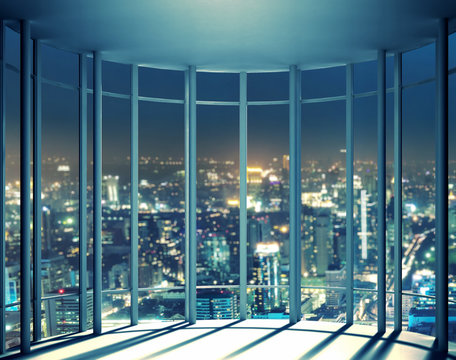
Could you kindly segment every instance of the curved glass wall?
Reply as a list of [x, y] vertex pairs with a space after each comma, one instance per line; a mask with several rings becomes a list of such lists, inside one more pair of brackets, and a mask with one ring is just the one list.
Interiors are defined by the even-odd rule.
[[[242, 317], [241, 301], [245, 301], [247, 318], [289, 319], [291, 299], [290, 205], [289, 72], [249, 73], [244, 84], [238, 74], [196, 72], [196, 244], [196, 319], [230, 319]], [[138, 102], [138, 148], [138, 317], [140, 321], [185, 319], [186, 313], [186, 240], [185, 121], [188, 109], [185, 72], [138, 67], [138, 88], [132, 89], [132, 66], [103, 61], [102, 72], [103, 141], [102, 212], [102, 323], [104, 328], [130, 323], [132, 308], [132, 275], [131, 220], [132, 158], [131, 148], [132, 104]], [[345, 322], [347, 311], [347, 207], [346, 120], [347, 100], [353, 96], [354, 144], [353, 212], [354, 284], [353, 309], [354, 322], [375, 325], [378, 319], [378, 246], [377, 61], [354, 64], [353, 95], [347, 95], [347, 67], [301, 71], [301, 159], [300, 267], [296, 270], [301, 280], [300, 309], [302, 319]], [[41, 272], [41, 338], [79, 331], [79, 277], [87, 276], [87, 327], [92, 328], [93, 302], [93, 181], [93, 82], [92, 59], [88, 57], [87, 132], [88, 169], [87, 269], [80, 269], [78, 121], [80, 84], [77, 55], [42, 45], [41, 89], [42, 103], [41, 263], [33, 269]], [[402, 328], [435, 337], [435, 121], [435, 44], [402, 54], [403, 179], [394, 179], [393, 144], [393, 56], [386, 58], [386, 326], [394, 326], [394, 181], [402, 181], [402, 254]], [[19, 39], [16, 32], [6, 29], [6, 214], [5, 218], [6, 302], [5, 323], [7, 349], [19, 345], [20, 319], [20, 278]], [[454, 141], [450, 136], [449, 181], [449, 304], [456, 302], [454, 200], [455, 172]], [[241, 138], [239, 115], [244, 99], [247, 105], [246, 178], [240, 170]], [[246, 203], [245, 271], [242, 265], [241, 204], [240, 191], [244, 180], [247, 186]], [[450, 97], [455, 97], [455, 35], [450, 35]], [[454, 307], [450, 305], [450, 341], [455, 341]], [[454, 132], [455, 102], [450, 101], [450, 133]]]

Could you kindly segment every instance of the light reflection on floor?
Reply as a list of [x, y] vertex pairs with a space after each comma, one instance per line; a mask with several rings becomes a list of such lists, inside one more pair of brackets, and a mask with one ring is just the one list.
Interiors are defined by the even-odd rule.
[[388, 331], [384, 334], [376, 334], [376, 327], [361, 325], [345, 326], [344, 324], [304, 321], [290, 326], [286, 320], [205, 320], [192, 325], [182, 321], [170, 322], [151, 322], [132, 327], [123, 327], [116, 330], [109, 330], [103, 335], [96, 337], [80, 335], [72, 335], [73, 341], [63, 344], [61, 339], [55, 343], [51, 341], [36, 345], [32, 348], [38, 350], [28, 356], [19, 358], [48, 360], [53, 359], [80, 360], [85, 359], [128, 359], [143, 360], [155, 358], [162, 359], [317, 359], [407, 359], [428, 359], [433, 357], [431, 350], [435, 338], [408, 332], [396, 333]]

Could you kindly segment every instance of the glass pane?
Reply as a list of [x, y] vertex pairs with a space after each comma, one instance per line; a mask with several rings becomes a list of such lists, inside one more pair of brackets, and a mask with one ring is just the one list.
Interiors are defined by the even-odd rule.
[[402, 76], [403, 83], [404, 85], [435, 77], [435, 43], [410, 51], [403, 53]]
[[19, 69], [20, 65], [20, 34], [6, 26], [5, 37], [5, 57], [6, 63], [13, 65]]
[[360, 63], [354, 64], [354, 93], [361, 93], [373, 91], [377, 90], [377, 60], [373, 60], [375, 61], [371, 61]]
[[[20, 195], [20, 113], [19, 74], [8, 69], [5, 70], [6, 86], [6, 136], [6, 165], [5, 208], [5, 235], [6, 289], [6, 304], [10, 304], [20, 300]], [[19, 317], [19, 307], [9, 308], [11, 323], [15, 322], [13, 312]], [[14, 329], [13, 324], [11, 328]]]
[[197, 320], [222, 319], [234, 319], [239, 318], [239, 289], [205, 289], [203, 290], [197, 290], [197, 312], [196, 316]]
[[6, 308], [5, 315], [6, 339], [6, 349], [10, 349], [20, 345], [20, 306], [14, 307]]
[[[289, 152], [288, 139], [288, 105], [279, 105], [277, 106], [249, 106], [248, 111], [248, 131], [247, 206], [248, 216], [247, 245], [247, 273], [248, 283], [254, 285], [288, 285], [290, 251], [289, 242], [289, 182], [288, 175], [289, 167], [288, 156]], [[253, 289], [251, 295], [252, 316], [265, 315], [273, 310], [281, 309], [284, 313], [288, 305], [288, 291]], [[270, 303], [261, 305], [255, 303], [254, 297], [261, 297], [264, 291], [271, 295]]]
[[56, 294], [59, 290], [68, 289], [67, 291], [78, 292], [79, 268], [79, 232], [78, 215], [79, 207], [78, 198], [79, 194], [78, 173], [79, 122], [78, 111], [78, 92], [43, 84], [42, 89], [42, 213], [42, 262], [41, 267], [43, 295]]
[[[87, 57], [87, 85], [88, 89], [93, 89], [93, 57]], [[92, 109], [89, 107], [88, 105], [88, 109]]]
[[[345, 264], [346, 260], [346, 200], [345, 129], [345, 101], [308, 104], [302, 105], [302, 195], [301, 273], [303, 280], [303, 284], [309, 286], [329, 286], [338, 287], [345, 286], [346, 276]], [[333, 299], [330, 304], [319, 304], [330, 313], [321, 315], [325, 319], [345, 311], [345, 303], [339, 302]], [[324, 298], [324, 292], [311, 292], [310, 296]], [[332, 299], [336, 294], [327, 294]], [[311, 311], [318, 309], [312, 305]], [[339, 295], [335, 297], [342, 299]]]
[[185, 73], [182, 71], [178, 71], [155, 69], [144, 67], [139, 67], [139, 95], [143, 96], [174, 99], [184, 99], [184, 85], [185, 87], [184, 79]]
[[42, 44], [41, 47], [42, 75], [44, 78], [77, 86], [79, 81], [79, 68], [78, 55], [75, 53], [57, 49], [53, 47]]
[[[435, 321], [435, 316], [436, 312], [435, 305], [435, 300], [433, 299], [416, 296], [407, 296], [403, 295], [402, 301], [404, 326], [407, 326], [407, 330], [410, 331], [432, 336], [436, 336]], [[429, 278], [419, 280], [420, 283], [429, 281]]]
[[207, 100], [230, 101], [239, 101], [239, 74], [225, 73], [217, 73], [197, 72], [197, 100]]
[[289, 96], [289, 72], [278, 72], [276, 73], [250, 73], [247, 77], [247, 96], [249, 101], [283, 100], [288, 100]]
[[87, 263], [88, 285], [89, 290], [93, 288], [93, 95], [88, 93], [87, 104], [88, 111], [87, 118], [87, 165], [87, 235]]
[[[341, 322], [345, 322], [345, 290], [306, 289], [304, 287], [301, 291], [301, 308], [303, 320], [312, 321], [320, 321]], [[327, 286], [341, 286], [339, 285], [333, 284]]]
[[335, 67], [322, 69], [302, 71], [302, 98], [305, 99], [317, 98], [335, 96], [345, 95], [346, 89], [346, 70], [344, 65], [339, 67]]
[[103, 289], [128, 289], [130, 285], [130, 238], [129, 230], [130, 226], [130, 101], [103, 96], [103, 171], [102, 187], [103, 209], [102, 222], [103, 230], [102, 239], [103, 249], [102, 253], [103, 269]]
[[143, 322], [155, 320], [185, 320], [185, 293], [183, 290], [169, 291], [139, 291], [139, 321]]
[[185, 223], [185, 175], [184, 152], [184, 106], [179, 104], [167, 104], [147, 102], [140, 102], [139, 107], [139, 287], [144, 288], [173, 286], [184, 285]]
[[131, 66], [129, 65], [106, 61], [102, 61], [102, 87], [103, 91], [126, 94], [131, 94]]
[[238, 107], [214, 106], [197, 106], [197, 160], [197, 239], [198, 243], [197, 256], [197, 285], [230, 285], [239, 283], [239, 173], [238, 169], [239, 149], [239, 112]]
[[355, 324], [372, 325], [374, 326], [377, 325], [377, 311], [378, 313], [377, 304], [377, 293], [369, 291], [354, 291], [354, 320]]
[[[386, 95], [386, 175], [386, 275], [386, 290], [394, 291], [394, 162], [394, 95], [391, 93]], [[387, 302], [387, 310], [390, 308]], [[394, 304], [391, 301], [391, 306]]]
[[449, 63], [449, 69], [455, 68], [456, 66], [456, 32], [454, 32], [448, 37], [449, 55], [448, 59]]
[[394, 294], [388, 294], [387, 292], [386, 297], [386, 327], [389, 328], [394, 328]]
[[247, 318], [260, 319], [289, 319], [289, 299], [288, 288], [281, 288], [275, 287], [273, 288], [247, 288], [247, 302], [248, 306], [247, 313]]
[[[47, 337], [66, 334], [69, 333], [74, 333], [79, 331], [79, 299], [77, 295], [73, 297], [66, 297], [58, 299], [48, 299], [42, 301], [42, 336]], [[88, 306], [88, 316], [92, 316], [93, 312], [93, 307]]]
[[130, 292], [121, 293], [121, 294], [115, 293], [117, 294], [102, 293], [102, 325], [103, 329], [115, 328], [122, 326], [130, 325], [130, 309], [131, 299]]
[[[375, 289], [377, 282], [377, 162], [377, 117], [376, 108], [377, 96], [355, 99], [354, 106], [354, 218], [355, 266], [354, 270], [355, 288]], [[363, 293], [363, 298], [368, 298], [373, 293]]]
[[[430, 280], [434, 278], [435, 268], [435, 173], [434, 167], [435, 151], [434, 131], [435, 125], [435, 82], [407, 89], [403, 93], [403, 265], [403, 291], [411, 291], [415, 286], [418, 293], [431, 295], [435, 293], [435, 282]], [[414, 278], [430, 279], [425, 282], [416, 282]]]
[[386, 87], [387, 89], [395, 87], [394, 86], [394, 56], [388, 55], [387, 54], [386, 61]]

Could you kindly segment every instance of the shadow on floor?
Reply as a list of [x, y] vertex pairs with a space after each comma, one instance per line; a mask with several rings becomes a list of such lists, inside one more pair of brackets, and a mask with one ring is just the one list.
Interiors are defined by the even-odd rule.
[[[149, 330], [148, 333], [144, 334], [100, 348], [81, 354], [65, 358], [65, 360], [76, 360], [95, 359], [121, 350], [129, 346], [133, 346], [145, 341], [153, 339], [184, 328], [191, 325], [184, 321], [180, 321], [169, 326], [158, 329]], [[31, 353], [26, 355], [20, 353], [4, 357], [0, 360], [9, 359], [32, 359], [40, 355], [48, 353], [51, 357], [52, 351], [60, 350], [88, 340], [95, 339], [98, 337], [111, 333], [115, 333], [120, 330], [125, 329], [125, 327], [122, 327], [105, 332], [101, 335], [88, 334], [71, 338], [65, 339], [58, 343], [49, 345], [38, 349], [33, 349]]]
[[144, 360], [149, 359], [166, 354], [167, 353], [194, 342], [208, 336], [228, 328], [243, 321], [244, 320], [238, 320], [230, 323], [224, 326], [220, 327], [217, 328], [208, 332], [181, 342], [177, 344], [148, 355], [140, 359], [140, 360]]
[[119, 351], [123, 350], [128, 347], [134, 346], [143, 342], [151, 340], [171, 333], [185, 328], [191, 325], [186, 322], [180, 322], [164, 328], [151, 330], [150, 333], [144, 334], [125, 340], [117, 342], [108, 346], [106, 346], [81, 354], [64, 358], [64, 360], [77, 360], [96, 359], [100, 357], [106, 356]]
[[331, 333], [331, 335], [330, 335], [303, 355], [300, 359], [309, 359], [315, 356], [334, 341], [337, 337], [344, 333], [351, 325], [347, 324], [346, 324], [336, 331]]
[[385, 333], [386, 332], [378, 332], [372, 336], [352, 357], [351, 359], [361, 359], [367, 355], [369, 351], [376, 347], [379, 343]]
[[231, 359], [252, 348], [267, 340], [292, 326], [294, 324], [288, 324], [278, 329], [276, 329], [270, 333], [254, 341], [239, 349], [223, 358], [224, 359]]
[[[452, 354], [440, 353], [436, 350], [436, 341], [431, 348], [420, 344], [413, 343], [399, 339], [400, 331], [394, 331], [385, 338], [383, 333], [378, 333], [372, 336], [365, 334], [346, 333], [350, 325], [344, 325], [336, 331], [313, 329], [300, 329], [292, 328], [292, 324], [287, 324], [279, 328], [240, 326], [232, 327], [244, 321], [238, 320], [221, 327], [199, 327], [194, 325], [190, 328], [190, 324], [185, 321], [181, 321], [159, 329], [139, 329], [140, 334], [131, 338], [91, 350], [81, 354], [71, 356], [71, 346], [82, 343], [88, 340], [93, 340], [100, 336], [90, 334], [84, 335], [68, 334], [60, 337], [42, 341], [38, 344], [59, 340], [60, 342], [32, 350], [32, 354], [14, 354], [0, 359], [30, 359], [48, 354], [51, 358], [53, 351], [69, 349], [68, 356], [63, 360], [79, 360], [94, 359], [110, 355], [117, 352], [144, 342], [152, 340], [179, 330], [190, 329], [210, 330], [204, 333], [145, 356], [140, 360], [145, 360], [166, 354], [194, 342], [223, 330], [229, 329], [238, 330], [260, 329], [269, 330], [267, 334], [229, 354], [223, 359], [232, 359], [261, 344], [284, 331], [296, 331], [325, 333], [329, 335], [300, 357], [300, 359], [309, 359], [313, 358], [326, 348], [340, 336], [355, 336], [369, 339], [351, 358], [355, 360], [370, 359], [387, 359], [393, 349], [394, 345], [404, 345], [428, 351], [427, 360], [439, 360], [447, 359], [456, 360], [456, 356]], [[133, 330], [127, 330], [128, 326], [107, 331], [102, 335], [111, 333], [120, 334], [137, 332]]]

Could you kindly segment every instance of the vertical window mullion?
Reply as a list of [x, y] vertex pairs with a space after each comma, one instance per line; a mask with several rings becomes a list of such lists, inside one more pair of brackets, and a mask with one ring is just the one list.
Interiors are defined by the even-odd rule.
[[41, 53], [40, 49], [41, 45], [38, 40], [33, 40], [33, 71], [34, 75], [33, 92], [33, 135], [34, 139], [33, 160], [33, 267], [34, 271], [33, 282], [33, 340], [37, 341], [41, 339], [41, 241], [42, 243], [41, 234], [41, 195], [42, 141], [41, 92]]
[[79, 215], [79, 292], [79, 329], [82, 333], [87, 330], [87, 58], [85, 54], [80, 54], [79, 57]]
[[20, 115], [21, 121], [20, 150], [21, 160], [20, 164], [21, 172], [20, 187], [21, 251], [20, 275], [21, 311], [21, 327], [20, 331], [21, 337], [21, 353], [30, 353], [31, 288], [31, 268], [30, 253], [31, 247], [30, 236], [31, 204], [30, 197], [31, 193], [30, 184], [31, 176], [30, 172], [31, 132], [31, 69], [32, 53], [29, 45], [30, 37], [30, 23], [26, 20], [21, 20], [20, 25], [21, 30], [20, 37], [20, 63]]
[[436, 226], [436, 329], [437, 347], [439, 351], [444, 352], [448, 351], [448, 19], [440, 19], [439, 24], [436, 51], [436, 83], [437, 89], [436, 148], [436, 212], [435, 216]]
[[377, 152], [378, 162], [377, 166], [378, 196], [377, 204], [378, 216], [377, 222], [378, 222], [377, 242], [378, 260], [377, 288], [378, 290], [377, 298], [378, 318], [378, 332], [384, 332], [386, 329], [386, 51], [378, 50], [377, 90]]
[[394, 327], [395, 331], [402, 331], [402, 53], [396, 53], [394, 60]]
[[246, 311], [247, 309], [247, 120], [247, 74], [244, 72], [240, 72], [240, 96], [239, 119], [239, 127], [240, 159], [239, 163], [240, 181], [240, 213], [239, 217], [240, 235], [240, 319], [244, 321], [247, 317]]
[[137, 325], [138, 321], [138, 136], [139, 138], [138, 128], [138, 65], [131, 65], [131, 107], [130, 122], [131, 120], [130, 139], [130, 165], [131, 199], [130, 242], [131, 246], [130, 251], [130, 272], [131, 280], [130, 284], [131, 288], [131, 325]]
[[196, 224], [196, 135], [196, 70], [195, 66], [190, 66], [186, 73], [185, 84], [185, 230], [186, 234], [185, 239], [185, 313], [186, 322], [196, 323]]
[[354, 155], [354, 125], [353, 106], [354, 102], [353, 91], [353, 64], [346, 65], [346, 281], [346, 323], [349, 325], [353, 324], [354, 286], [353, 287], [354, 261], [354, 234], [353, 211], [354, 200], [353, 181], [354, 165], [353, 167]]
[[93, 68], [93, 74], [94, 78], [93, 83], [94, 110], [93, 119], [93, 164], [94, 168], [93, 173], [93, 232], [93, 255], [93, 279], [93, 328], [95, 334], [101, 334], [102, 330], [102, 318], [101, 314], [102, 310], [102, 71], [101, 56], [99, 52], [94, 52]]
[[289, 142], [290, 152], [289, 157], [290, 171], [289, 175], [290, 199], [289, 215], [290, 241], [290, 289], [289, 293], [290, 319], [290, 323], [296, 323], [300, 317], [300, 265], [300, 246], [301, 228], [300, 224], [301, 216], [301, 163], [300, 159], [301, 147], [301, 133], [300, 126], [301, 122], [299, 109], [301, 105], [300, 98], [300, 72], [295, 64], [290, 67], [289, 78]]

